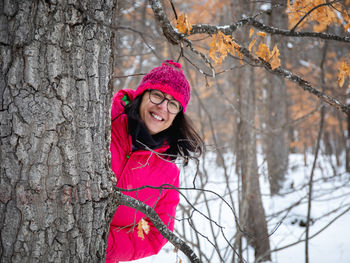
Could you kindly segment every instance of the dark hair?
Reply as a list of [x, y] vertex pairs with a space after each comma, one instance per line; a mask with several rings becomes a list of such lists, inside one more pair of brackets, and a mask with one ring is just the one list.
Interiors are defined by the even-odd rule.
[[[170, 147], [166, 152], [170, 157], [171, 160], [175, 160], [177, 157], [184, 158], [185, 164], [186, 166], [189, 158], [195, 158], [199, 157], [202, 153], [203, 149], [203, 141], [199, 134], [196, 131], [192, 123], [191, 119], [184, 114], [181, 110], [174, 119], [172, 124], [169, 128], [161, 132], [166, 134], [168, 143]], [[139, 116], [139, 109], [144, 93], [143, 93], [125, 106], [125, 114], [131, 114], [134, 116]]]

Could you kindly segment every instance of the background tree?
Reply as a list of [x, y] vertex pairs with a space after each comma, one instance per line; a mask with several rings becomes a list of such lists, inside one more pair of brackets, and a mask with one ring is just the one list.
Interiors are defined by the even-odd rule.
[[[231, 106], [235, 121], [250, 123], [254, 130], [259, 132], [259, 138], [275, 139], [277, 148], [271, 148], [272, 142], [265, 141], [265, 145], [270, 145], [270, 149], [265, 148], [265, 155], [270, 175], [273, 168], [273, 156], [278, 156], [281, 166], [282, 175], [270, 176], [270, 194], [276, 194], [284, 187], [284, 175], [288, 162], [287, 151], [291, 145], [291, 150], [304, 153], [305, 159], [305, 164], [309, 163], [307, 157], [317, 137], [317, 125], [319, 117], [320, 100], [344, 112], [346, 116], [350, 111], [342, 97], [330, 91], [340, 90], [337, 84], [336, 74], [332, 75], [328, 74], [328, 89], [321, 89], [324, 85], [319, 78], [320, 53], [326, 40], [337, 40], [338, 43], [331, 42], [333, 47], [347, 45], [350, 39], [346, 36], [349, 20], [346, 7], [349, 3], [336, 1], [332, 2], [302, 1], [295, 1], [294, 6], [288, 2], [282, 3], [264, 3], [256, 4], [251, 15], [248, 13], [249, 7], [239, 14], [245, 17], [241, 19], [233, 18], [230, 22], [225, 24], [225, 19], [231, 15], [222, 15], [223, 11], [230, 12], [229, 6], [239, 10], [240, 5], [254, 6], [254, 2], [226, 1], [207, 1], [196, 4], [176, 5], [181, 10], [197, 10], [178, 17], [177, 21], [162, 10], [161, 5], [158, 1], [151, 1], [153, 9], [166, 37], [170, 43], [177, 45], [185, 60], [200, 71], [206, 80], [206, 94], [210, 94], [208, 101], [221, 99], [220, 104], [214, 103], [205, 104], [207, 113], [216, 117], [209, 117], [219, 123], [222, 115], [215, 115], [220, 107], [227, 102], [232, 95], [232, 85], [237, 86], [243, 78], [245, 85], [245, 89], [249, 89], [251, 77], [247, 76], [245, 66], [254, 66], [260, 77], [255, 86], [258, 90], [261, 83], [261, 76], [266, 75], [268, 79], [276, 79], [283, 83], [283, 79], [292, 80], [294, 84], [286, 83], [288, 89], [279, 93], [279, 87], [274, 87], [274, 81], [267, 82], [266, 90], [258, 94], [265, 98], [267, 93], [276, 97], [265, 101], [270, 125], [260, 126], [250, 114], [248, 118], [233, 105]], [[233, 76], [237, 70], [239, 78], [231, 78], [231, 93], [225, 93], [221, 87], [225, 80], [211, 81], [210, 77], [217, 78], [223, 72], [232, 72]], [[285, 11], [288, 16], [290, 24], [290, 30], [286, 29], [286, 18], [276, 17], [269, 19], [271, 13], [282, 14], [281, 10]], [[243, 105], [248, 100], [243, 100], [239, 92], [233, 91], [236, 100]], [[215, 145], [217, 154], [225, 147], [225, 143]], [[219, 125], [214, 125], [216, 134], [224, 134]], [[335, 72], [339, 71], [339, 60], [331, 66]], [[342, 19], [336, 20], [333, 12], [341, 13]], [[278, 133], [276, 137], [272, 136], [268, 137], [268, 130]], [[207, 89], [210, 85], [219, 94], [214, 94]], [[283, 114], [279, 116], [272, 113], [280, 110]], [[254, 34], [259, 36], [254, 47]], [[305, 90], [305, 94], [296, 89], [298, 86]], [[243, 140], [236, 135], [237, 141], [242, 144]], [[244, 146], [249, 148], [249, 142], [244, 141]], [[302, 26], [306, 28], [301, 32], [297, 31]], [[173, 29], [171, 24], [179, 30], [181, 34]], [[326, 29], [328, 33], [318, 33]], [[326, 14], [333, 18], [325, 19]], [[201, 20], [197, 25], [199, 13]], [[242, 193], [245, 185], [242, 181]], [[238, 227], [238, 232], [245, 233]], [[290, 136], [287, 141], [287, 130]], [[302, 25], [302, 21], [310, 22]], [[344, 123], [344, 114], [341, 122]], [[248, 34], [252, 40], [247, 39]], [[192, 53], [200, 55], [195, 57]], [[288, 140], [292, 143], [289, 147]], [[253, 29], [253, 37], [250, 33]], [[254, 103], [250, 103], [254, 109]], [[285, 67], [281, 66], [280, 60]]]
[[[263, 108], [262, 121], [264, 125], [262, 126], [263, 130], [262, 133], [264, 146], [263, 146], [266, 158], [271, 195], [278, 194], [283, 187], [283, 186], [288, 165], [288, 152], [289, 150], [287, 122], [287, 102], [286, 85], [283, 79], [265, 72], [263, 78], [262, 92]], [[267, 14], [265, 19], [268, 24], [281, 28], [286, 28], [288, 23], [288, 19], [282, 6], [278, 6], [280, 1], [272, 1], [271, 5], [275, 7]], [[271, 35], [271, 46], [279, 45], [281, 37]], [[287, 45], [281, 45], [280, 50], [281, 54], [287, 54]], [[281, 60], [281, 65], [286, 66], [285, 61]]]

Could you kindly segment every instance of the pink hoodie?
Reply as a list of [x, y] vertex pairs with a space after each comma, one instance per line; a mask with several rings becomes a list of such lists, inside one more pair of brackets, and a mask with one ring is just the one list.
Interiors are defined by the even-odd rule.
[[[161, 153], [165, 152], [168, 146], [164, 146], [154, 151], [138, 150], [132, 152], [132, 142], [131, 137], [128, 133], [128, 126], [127, 117], [124, 113], [124, 101], [121, 100], [126, 93], [131, 101], [134, 99], [134, 90], [122, 90], [114, 95], [111, 112], [112, 125], [111, 130], [111, 167], [117, 179], [117, 186], [124, 189], [129, 189], [136, 188], [147, 185], [158, 187], [164, 184], [169, 184], [179, 188], [179, 170], [175, 164], [161, 158], [157, 153]], [[107, 249], [106, 263], [133, 260], [157, 254], [167, 241], [158, 231], [144, 214], [131, 208], [124, 206], [119, 206], [114, 215], [110, 226]], [[160, 191], [156, 189], [145, 188], [141, 190], [122, 193], [137, 199], [154, 208], [157, 213], [164, 223], [173, 231], [174, 227], [174, 219], [176, 208], [179, 202], [179, 193], [173, 189], [167, 189]], [[146, 235], [144, 232], [144, 240], [137, 236], [137, 224], [143, 218], [150, 224], [150, 232]]]

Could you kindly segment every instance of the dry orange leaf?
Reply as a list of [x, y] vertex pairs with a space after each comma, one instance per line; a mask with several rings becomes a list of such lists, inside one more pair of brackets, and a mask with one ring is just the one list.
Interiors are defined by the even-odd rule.
[[143, 241], [145, 237], [143, 232], [145, 232], [146, 236], [149, 233], [150, 229], [149, 225], [147, 221], [143, 219], [141, 219], [138, 223], [137, 227], [138, 231], [137, 233], [139, 238], [140, 237]]
[[265, 37], [267, 35], [265, 34], [267, 33], [263, 32], [260, 31], [256, 34], [262, 37]]
[[256, 41], [256, 38], [254, 38], [250, 43], [248, 49], [251, 53], [252, 48], [254, 45]]
[[280, 59], [279, 58], [280, 54], [279, 50], [276, 45], [275, 45], [272, 51], [271, 65], [272, 70], [273, 70], [281, 65]]
[[251, 37], [253, 35], [254, 31], [254, 30], [255, 29], [251, 28], [249, 33], [249, 37]]
[[339, 72], [337, 79], [339, 87], [343, 87], [345, 81], [345, 77], [344, 74], [340, 74]]
[[270, 52], [268, 46], [266, 44], [262, 43], [260, 43], [260, 44], [257, 51], [255, 53], [257, 56], [265, 60], [265, 61], [269, 61], [270, 56]]
[[219, 64], [224, 60], [228, 53], [230, 53], [234, 56], [236, 52], [239, 54], [238, 50], [240, 46], [236, 43], [234, 41], [229, 35], [226, 35], [220, 31], [216, 34], [213, 34], [212, 37], [211, 41], [209, 45], [210, 49], [209, 50], [209, 57], [214, 61]]
[[142, 239], [143, 241], [145, 237], [144, 236], [142, 227], [141, 222], [140, 220], [138, 223], [137, 229], [138, 229], [137, 233], [138, 237]]
[[141, 224], [143, 231], [147, 234], [145, 235], [149, 234], [150, 228], [150, 227], [147, 221], [143, 219], [139, 220], [141, 221]]
[[339, 87], [343, 87], [345, 80], [348, 76], [350, 79], [350, 64], [348, 64], [344, 61], [341, 61], [339, 67], [339, 72], [337, 76], [337, 79]]
[[178, 18], [176, 22], [176, 27], [180, 33], [185, 34], [189, 33], [192, 29], [192, 26], [187, 17], [187, 15], [183, 14], [181, 14]]
[[212, 37], [211, 42], [209, 44], [209, 57], [214, 61], [216, 61], [217, 58], [215, 53], [217, 48], [216, 49], [217, 45], [217, 34], [213, 34]]
[[349, 27], [350, 27], [350, 23], [348, 23], [344, 26], [344, 30], [347, 31], [348, 31]]
[[340, 23], [340, 20], [338, 16], [337, 12], [346, 14], [345, 8], [341, 5], [336, 3], [332, 6], [319, 6], [326, 2], [323, 0], [296, 0], [292, 1], [288, 0], [287, 5], [287, 11], [289, 23], [289, 28], [292, 28], [299, 23], [304, 16], [312, 10], [313, 10], [298, 26], [299, 29], [305, 27], [309, 22], [313, 22], [313, 30], [317, 32], [324, 31], [329, 25], [334, 24]]
[[257, 56], [270, 63], [272, 69], [274, 69], [280, 66], [281, 65], [280, 60], [279, 58], [280, 54], [279, 50], [276, 45], [274, 47], [272, 51], [272, 53], [271, 54], [267, 45], [263, 43], [260, 43], [260, 44], [257, 51], [255, 53]]

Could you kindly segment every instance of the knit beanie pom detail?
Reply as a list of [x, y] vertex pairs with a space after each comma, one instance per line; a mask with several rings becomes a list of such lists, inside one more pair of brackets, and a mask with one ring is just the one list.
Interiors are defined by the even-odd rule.
[[173, 61], [171, 60], [165, 60], [162, 64], [162, 66], [170, 66], [170, 65], [174, 66], [179, 69], [181, 69], [181, 64]]
[[188, 103], [190, 99], [190, 86], [181, 68], [181, 64], [178, 63], [171, 60], [167, 60], [162, 63], [162, 66], [152, 69], [149, 73], [144, 76], [135, 93], [135, 97], [141, 95], [145, 90], [150, 89], [157, 89], [162, 91], [174, 97], [178, 101], [180, 102], [183, 108], [183, 112], [185, 112]]

